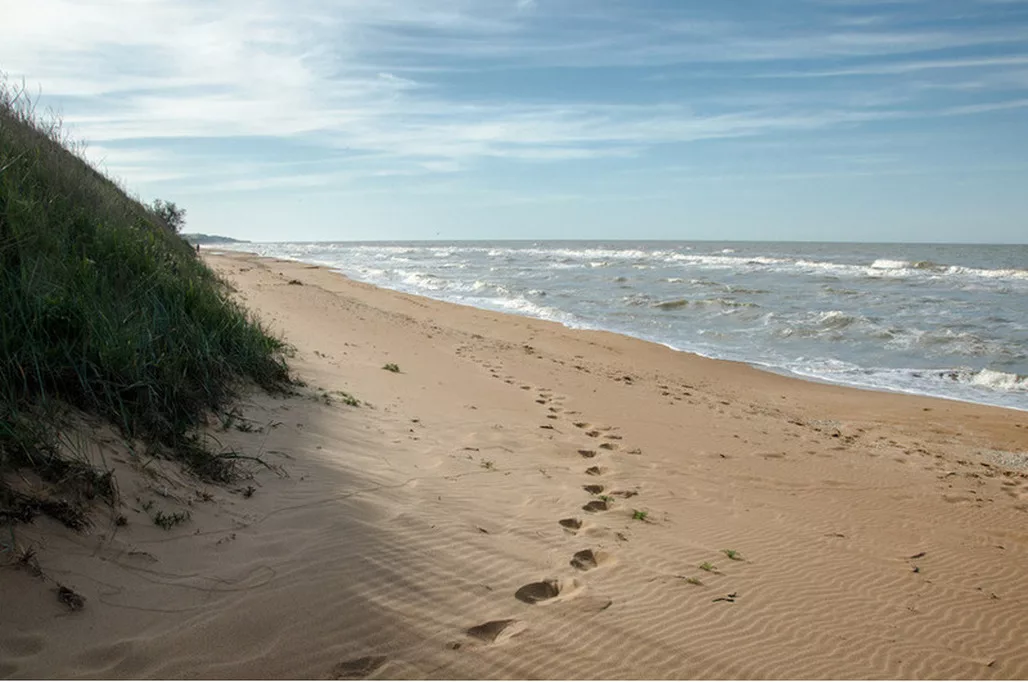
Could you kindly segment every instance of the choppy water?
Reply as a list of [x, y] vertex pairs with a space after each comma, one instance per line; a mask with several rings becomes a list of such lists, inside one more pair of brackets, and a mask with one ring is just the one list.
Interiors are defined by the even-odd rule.
[[1028, 246], [665, 242], [550, 242], [348, 243], [241, 243], [232, 248], [330, 266], [355, 279], [429, 297], [561, 322], [571, 327], [611, 330], [711, 357], [743, 361], [769, 369], [837, 383], [961, 399], [1028, 410]]

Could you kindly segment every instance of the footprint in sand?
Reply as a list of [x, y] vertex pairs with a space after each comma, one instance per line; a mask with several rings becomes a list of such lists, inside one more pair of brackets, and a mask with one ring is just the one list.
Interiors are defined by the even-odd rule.
[[547, 579], [542, 581], [527, 584], [518, 589], [514, 596], [518, 600], [528, 604], [542, 604], [551, 602], [561, 597], [566, 598], [577, 592], [580, 587], [576, 580], [566, 581], [554, 579]]
[[578, 454], [585, 458], [592, 458], [596, 456], [596, 452], [594, 450], [584, 449], [579, 449]]
[[590, 430], [585, 433], [586, 436], [593, 437], [598, 437], [600, 434], [600, 432], [596, 430]]
[[536, 399], [535, 402], [539, 404], [546, 404], [547, 401], [543, 399]]
[[503, 619], [491, 621], [469, 628], [465, 631], [468, 636], [481, 642], [488, 644], [496, 644], [521, 634], [525, 629], [521, 623], [515, 619]]
[[558, 522], [565, 530], [571, 531], [573, 533], [581, 529], [583, 524], [581, 520], [574, 517], [562, 519]]
[[343, 680], [356, 679], [364, 679], [384, 665], [387, 660], [385, 656], [366, 656], [337, 664], [333, 670], [333, 679]]
[[593, 500], [582, 507], [583, 510], [592, 513], [607, 511], [610, 509], [610, 504], [605, 500]]
[[597, 466], [593, 466], [586, 469], [584, 473], [591, 476], [599, 476], [603, 474], [605, 470]]
[[606, 553], [600, 552], [595, 552], [589, 548], [575, 553], [569, 563], [573, 567], [581, 571], [589, 571], [600, 567], [610, 562], [611, 558]]
[[604, 489], [605, 489], [603, 485], [595, 484], [591, 484], [583, 486], [583, 490], [591, 494], [597, 495], [603, 493]]
[[591, 425], [590, 424], [586, 422], [574, 422], [574, 426], [578, 428], [587, 428]]
[[605, 442], [597, 446], [601, 449], [608, 450], [612, 451], [617, 449], [616, 445], [612, 443]]

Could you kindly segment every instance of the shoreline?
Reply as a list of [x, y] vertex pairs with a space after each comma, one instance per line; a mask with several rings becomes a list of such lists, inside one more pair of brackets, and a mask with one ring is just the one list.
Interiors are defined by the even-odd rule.
[[[756, 370], [787, 378], [820, 384], [873, 392], [933, 399], [1012, 411], [1018, 413], [1028, 413], [1028, 406], [1024, 408], [990, 402], [984, 402], [953, 396], [890, 387], [827, 379], [813, 374], [805, 374], [768, 363], [720, 357], [677, 347], [670, 343], [624, 332], [595, 327], [576, 326], [557, 320], [552, 320], [515, 311], [508, 311], [474, 305], [388, 287], [352, 277], [338, 269], [331, 266], [285, 257], [264, 256], [254, 252], [232, 249], [220, 249], [212, 245], [207, 251], [216, 255], [244, 254], [252, 257], [317, 267], [345, 278], [350, 281], [357, 282], [383, 290], [421, 298], [435, 302], [459, 306], [527, 319], [555, 323], [571, 331], [602, 332], [664, 347], [673, 351], [708, 360], [741, 364]], [[450, 242], [438, 242], [445, 245]], [[428, 244], [437, 242], [422, 242]]]
[[[641, 679], [1014, 679], [1028, 677], [1028, 533], [1028, 417], [1008, 409], [817, 383], [683, 352], [611, 332], [573, 330], [553, 322], [483, 310], [374, 287], [317, 265], [206, 250], [203, 257], [233, 288], [235, 297], [295, 349], [290, 366], [307, 385], [284, 397], [246, 392], [228, 417], [213, 415], [205, 435], [224, 449], [263, 460], [239, 486], [202, 486], [168, 466], [101, 442], [104, 460], [115, 464], [126, 524], [99, 522], [89, 533], [76, 534], [44, 521], [17, 530], [36, 547], [41, 570], [86, 597], [85, 608], [70, 615], [38, 579], [15, 569], [0, 574], [0, 675], [23, 678], [124, 678]], [[153, 525], [150, 508], [190, 516], [170, 531]]]

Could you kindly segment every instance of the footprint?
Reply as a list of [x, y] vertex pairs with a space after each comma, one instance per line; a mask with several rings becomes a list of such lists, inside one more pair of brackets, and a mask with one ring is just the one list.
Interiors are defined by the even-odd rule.
[[595, 569], [608, 562], [609, 556], [602, 552], [595, 552], [589, 548], [575, 553], [570, 561], [570, 565], [580, 571], [587, 571]]
[[560, 519], [559, 524], [567, 530], [574, 531], [580, 530], [583, 524], [581, 520], [576, 518], [571, 517], [571, 518]]
[[573, 425], [578, 428], [587, 428], [591, 425], [590, 424], [586, 422], [575, 422]]
[[607, 434], [604, 438], [611, 440], [622, 440], [623, 437], [621, 435], [613, 434]]
[[600, 432], [596, 430], [590, 430], [584, 434], [590, 437], [598, 437], [600, 434]]
[[603, 475], [604, 471], [601, 467], [593, 466], [586, 469], [585, 472], [587, 475], [596, 476]]
[[617, 449], [616, 444], [604, 442], [606, 443], [601, 443], [598, 447], [605, 450], [613, 451]]
[[617, 490], [610, 493], [611, 495], [619, 497], [626, 499], [639, 495], [639, 492], [636, 490]]
[[539, 404], [546, 404], [547, 401], [544, 399], [538, 399], [534, 401]]
[[553, 420], [555, 420], [559, 418], [556, 414], [549, 414], [545, 416], [547, 417], [546, 418]]
[[466, 633], [468, 636], [488, 644], [492, 644], [509, 639], [519, 634], [525, 630], [516, 619], [501, 619], [487, 622], [467, 629]]
[[553, 579], [547, 579], [542, 581], [527, 584], [518, 589], [514, 596], [518, 600], [528, 604], [550, 603], [560, 597], [567, 597], [577, 591], [579, 586], [576, 580], [564, 581]]
[[578, 454], [585, 458], [592, 458], [596, 456], [596, 452], [594, 450], [584, 449], [579, 449]]
[[385, 656], [366, 656], [337, 664], [333, 670], [333, 679], [364, 679], [384, 665], [387, 660]]
[[606, 500], [593, 500], [582, 507], [583, 510], [592, 513], [600, 512], [609, 510], [610, 506]]
[[584, 485], [583, 489], [587, 492], [591, 494], [597, 495], [602, 493], [605, 489], [603, 485], [596, 484]]

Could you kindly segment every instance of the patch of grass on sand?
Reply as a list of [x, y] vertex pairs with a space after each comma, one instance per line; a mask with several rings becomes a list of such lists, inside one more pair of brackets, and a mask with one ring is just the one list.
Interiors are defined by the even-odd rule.
[[400, 369], [398, 365], [394, 363], [386, 363], [381, 369], [395, 373], [399, 373]]

